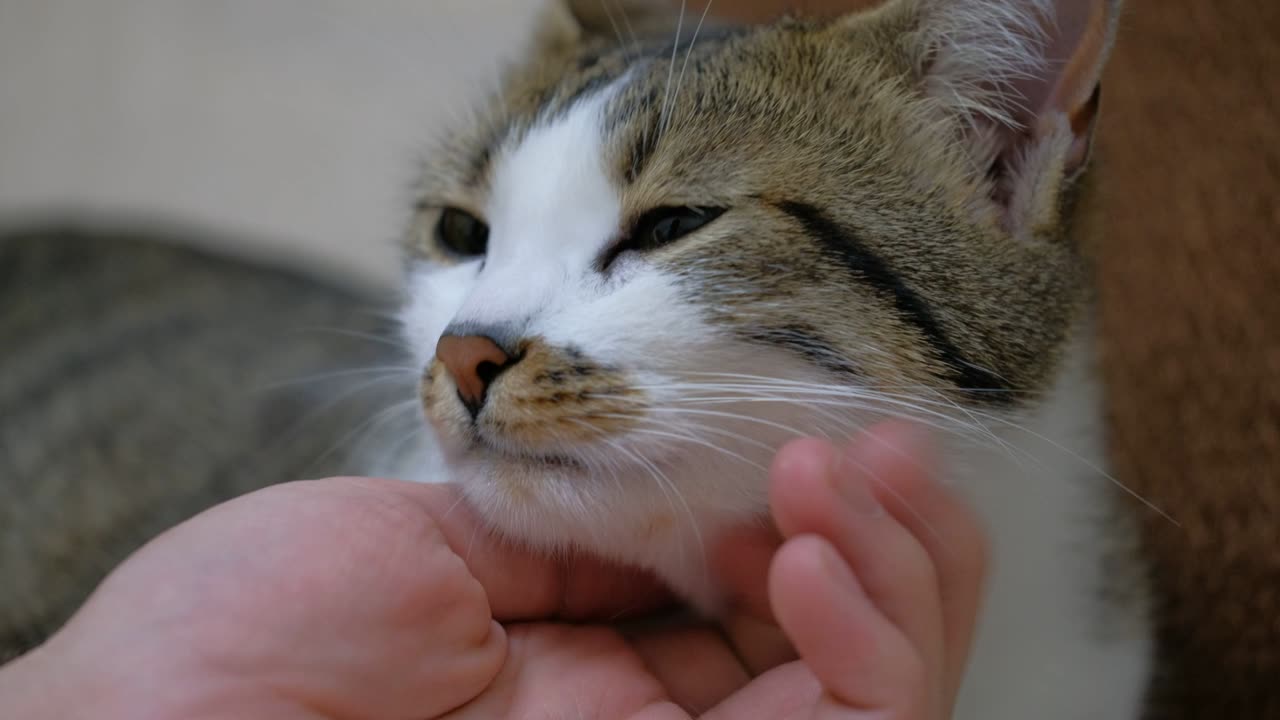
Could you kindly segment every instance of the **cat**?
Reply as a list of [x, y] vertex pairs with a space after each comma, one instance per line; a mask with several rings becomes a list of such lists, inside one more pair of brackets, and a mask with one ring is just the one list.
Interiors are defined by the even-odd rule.
[[552, 2], [531, 51], [486, 113], [443, 141], [425, 175], [408, 245], [413, 259], [402, 323], [422, 376], [421, 399], [453, 482], [499, 534], [549, 553], [573, 547], [652, 570], [701, 610], [714, 615], [722, 601], [704, 566], [707, 537], [766, 515], [765, 468], [774, 449], [798, 435], [848, 436], [881, 416], [909, 417], [934, 428], [946, 443], [945, 475], [974, 502], [993, 536], [995, 571], [957, 718], [995, 720], [1139, 717], [1152, 667], [1149, 599], [1122, 488], [1105, 472], [1100, 397], [1091, 350], [1091, 289], [1079, 242], [1096, 228], [1089, 158], [1100, 101], [1099, 76], [1112, 42], [1120, 4], [1101, 0], [896, 0], [879, 8], [822, 22], [787, 21], [759, 28], [703, 27], [700, 17], [681, 18], [674, 35], [637, 3], [624, 16], [599, 3]]
[[207, 234], [173, 226], [139, 230], [140, 222], [96, 222], [80, 227], [53, 221], [0, 235], [0, 663], [31, 648], [62, 624], [110, 569], [161, 531], [217, 503], [275, 482], [356, 472], [367, 463], [357, 460], [364, 428], [404, 436], [390, 415], [377, 418], [384, 405], [403, 398], [398, 351], [385, 346], [391, 325], [376, 315], [390, 308], [386, 298], [321, 277], [215, 255], [177, 245]]
[[[752, 28], [713, 25], [700, 16], [671, 18], [650, 5], [551, 0], [526, 57], [509, 71], [504, 90], [478, 118], [442, 139], [427, 168], [408, 235], [408, 266], [400, 322], [410, 358], [390, 360], [327, 347], [295, 346], [273, 366], [296, 376], [371, 363], [404, 363], [413, 383], [397, 387], [424, 415], [408, 433], [379, 430], [369, 455], [332, 458], [348, 472], [454, 482], [496, 532], [549, 553], [574, 547], [653, 570], [701, 611], [714, 615], [722, 601], [701, 556], [708, 539], [729, 526], [765, 517], [765, 467], [776, 447], [799, 434], [845, 438], [883, 417], [907, 417], [932, 428], [945, 444], [943, 476], [971, 498], [992, 536], [993, 566], [986, 606], [956, 716], [964, 720], [1139, 718], [1152, 666], [1150, 601], [1124, 492], [1104, 469], [1101, 393], [1092, 365], [1090, 280], [1078, 244], [1097, 231], [1089, 150], [1099, 104], [1098, 84], [1120, 11], [1116, 0], [904, 0], [823, 22], [788, 21]], [[97, 576], [148, 534], [223, 497], [267, 483], [324, 473], [298, 459], [338, 445], [358, 415], [341, 413], [285, 451], [272, 441], [280, 424], [245, 424], [241, 408], [224, 414], [243, 431], [217, 443], [223, 458], [277, 459], [237, 485], [175, 498], [116, 484], [89, 495], [84, 469], [47, 483], [29, 467], [6, 471], [10, 506], [41, 520], [3, 527], [22, 538], [2, 564], [11, 589], [0, 592], [0, 644], [30, 644], [64, 618]], [[275, 297], [302, 297], [324, 324], [362, 326], [352, 313], [362, 302], [293, 280], [184, 254], [134, 247], [133, 255], [163, 254], [172, 277], [213, 272], [243, 296], [241, 315]], [[248, 382], [243, 369], [280, 351], [280, 344], [242, 342], [175, 360], [188, 381], [226, 403]], [[69, 256], [95, 258], [98, 277], [122, 261], [81, 241]], [[176, 466], [150, 457], [150, 463], [141, 488], [163, 487]], [[237, 329], [241, 338], [277, 335], [283, 315]], [[101, 478], [122, 478], [115, 456], [95, 458]], [[36, 244], [4, 242], [0, 249], [37, 258]], [[108, 558], [80, 552], [97, 542], [112, 548]], [[26, 293], [45, 285], [28, 266]], [[225, 315], [194, 330], [226, 329]], [[175, 328], [189, 327], [190, 318], [172, 309]]]

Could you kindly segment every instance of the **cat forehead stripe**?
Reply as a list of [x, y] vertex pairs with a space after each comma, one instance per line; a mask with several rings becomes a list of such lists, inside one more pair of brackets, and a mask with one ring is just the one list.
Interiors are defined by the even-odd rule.
[[795, 201], [780, 201], [774, 206], [802, 225], [828, 256], [842, 265], [860, 281], [867, 284], [891, 302], [902, 320], [916, 328], [946, 368], [948, 377], [959, 389], [975, 393], [974, 401], [992, 404], [1005, 404], [1013, 400], [1009, 384], [997, 375], [968, 360], [947, 334], [924, 299], [907, 285], [888, 262], [870, 250], [849, 230], [812, 205]]

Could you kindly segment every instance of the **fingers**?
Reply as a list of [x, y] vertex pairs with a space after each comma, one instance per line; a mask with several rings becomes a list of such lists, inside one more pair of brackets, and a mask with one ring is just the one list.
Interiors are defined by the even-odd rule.
[[449, 548], [462, 559], [486, 593], [494, 619], [504, 622], [538, 619], [579, 620], [605, 618], [613, 619], [654, 609], [669, 601], [669, 594], [655, 579], [643, 572], [619, 567], [587, 556], [552, 557], [517, 546], [490, 532], [452, 486], [371, 479], [348, 479], [343, 481], [371, 487], [393, 499], [410, 502], [423, 511], [423, 520], [438, 525]]
[[813, 710], [823, 699], [823, 688], [806, 663], [796, 661], [779, 666], [756, 678], [750, 685], [726, 699], [709, 712], [701, 716], [701, 720], [795, 720], [812, 717]]
[[833, 545], [818, 536], [807, 535], [792, 539], [780, 551], [769, 579], [777, 616], [818, 681], [838, 707], [864, 711], [899, 710], [891, 718], [922, 718], [935, 703], [926, 684], [927, 675], [920, 655], [905, 636], [867, 595]]
[[753, 677], [797, 658], [791, 643], [774, 618], [768, 595], [767, 581], [770, 567], [783, 539], [774, 528], [751, 527], [732, 532], [717, 540], [712, 547], [711, 566], [719, 584], [724, 588], [729, 602], [728, 612], [722, 619], [723, 635], [744, 667]]
[[738, 657], [717, 629], [704, 623], [693, 624], [673, 622], [669, 627], [643, 627], [626, 634], [633, 649], [665, 689], [671, 701], [695, 717], [701, 714], [748, 683], [751, 678]]
[[[666, 690], [644, 667], [640, 659], [618, 633], [599, 626], [548, 623], [520, 623], [509, 628], [510, 650], [500, 674], [482, 696], [438, 720], [493, 720], [497, 718], [570, 718], [586, 720], [614, 720], [638, 717], [650, 720], [688, 720], [688, 716], [668, 700]], [[349, 714], [342, 717], [365, 717], [369, 715]]]
[[[878, 489], [878, 495], [890, 514], [926, 549], [936, 575], [942, 615], [945, 674], [949, 681], [945, 694], [949, 700], [954, 700], [971, 647], [987, 569], [987, 540], [975, 514], [956, 493], [932, 477], [929, 469], [935, 465], [928, 446], [910, 427], [895, 425], [880, 428], [856, 448], [865, 464], [893, 479], [888, 487]], [[920, 460], [898, 473], [889, 468], [903, 465], [905, 457]]]
[[[892, 456], [868, 457], [865, 447], [875, 445], [865, 438], [841, 452], [820, 441], [803, 441], [784, 448], [775, 462], [771, 496], [778, 526], [787, 537], [816, 533], [830, 542], [856, 575], [858, 585], [894, 626], [900, 629], [926, 662], [929, 675], [942, 675], [942, 616], [937, 576], [927, 550], [884, 508], [872, 486], [873, 481], [891, 490], [902, 475], [924, 472], [909, 462]], [[778, 612], [777, 596], [773, 605]]]
[[985, 550], [979, 525], [961, 502], [931, 478], [928, 451], [908, 427], [886, 426], [874, 429], [843, 451], [820, 441], [801, 441], [784, 448], [774, 464], [771, 492], [776, 522], [788, 540], [776, 556], [769, 576], [769, 590], [775, 615], [835, 704], [846, 709], [877, 710], [895, 718], [937, 717], [952, 703], [967, 656], [979, 601]]

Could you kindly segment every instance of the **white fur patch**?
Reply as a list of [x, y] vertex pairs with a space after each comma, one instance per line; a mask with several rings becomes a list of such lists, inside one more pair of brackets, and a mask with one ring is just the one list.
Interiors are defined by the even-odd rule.
[[456, 316], [456, 321], [476, 323], [526, 323], [575, 301], [598, 280], [591, 277], [593, 262], [619, 232], [621, 203], [617, 191], [605, 170], [601, 121], [602, 108], [610, 94], [606, 92], [578, 104], [564, 115], [532, 129], [515, 147], [504, 150], [495, 161], [491, 196], [485, 212], [490, 226], [489, 254], [484, 268]]
[[1042, 404], [1028, 417], [987, 424], [1007, 445], [1007, 449], [951, 450], [944, 466], [984, 519], [992, 549], [987, 594], [966, 680], [954, 716], [963, 720], [1018, 720], [1026, 717], [1047, 720], [1135, 720], [1140, 717], [1152, 660], [1152, 645], [1146, 607], [1108, 608], [1102, 590], [1115, 579], [1103, 575], [1109, 569], [1101, 560], [1130, 528], [1107, 526], [1115, 519], [1109, 510], [1114, 490], [1101, 467], [1105, 466], [1098, 381], [1092, 376], [1092, 345], [1081, 337], [1069, 350], [1062, 373]]
[[589, 276], [592, 262], [618, 232], [620, 199], [603, 166], [603, 141], [600, 123], [602, 110], [609, 91], [580, 103], [565, 114], [530, 130], [515, 147], [507, 147], [495, 158], [492, 188], [485, 215], [490, 228], [489, 250], [483, 264], [478, 260], [454, 267], [423, 267], [415, 271], [409, 279], [409, 301], [401, 316], [405, 332], [418, 361], [425, 366], [434, 356], [436, 343], [450, 323], [515, 324], [526, 329], [560, 307], [570, 306], [599, 281]]

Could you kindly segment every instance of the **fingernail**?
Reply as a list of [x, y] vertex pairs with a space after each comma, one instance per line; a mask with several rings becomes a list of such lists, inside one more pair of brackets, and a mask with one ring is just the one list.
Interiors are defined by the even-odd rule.
[[865, 517], [876, 517], [884, 513], [884, 509], [875, 496], [869, 483], [865, 477], [866, 472], [854, 458], [850, 457], [852, 449], [846, 448], [834, 453], [829, 472], [829, 480], [833, 485], [835, 490], [856, 513]]

